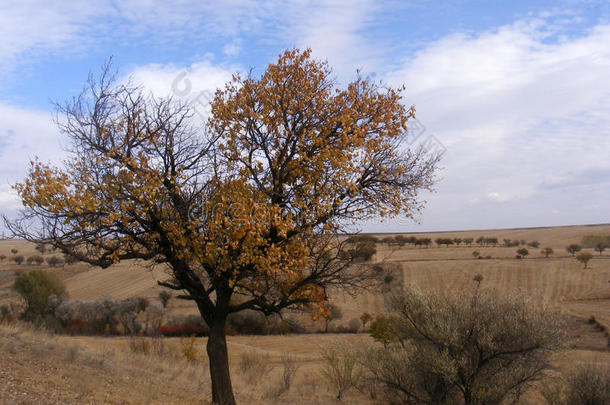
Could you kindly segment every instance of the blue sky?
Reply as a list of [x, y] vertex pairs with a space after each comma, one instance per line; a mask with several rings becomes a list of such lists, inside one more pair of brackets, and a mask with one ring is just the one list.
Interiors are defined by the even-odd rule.
[[234, 72], [252, 69], [256, 75], [286, 47], [311, 47], [316, 58], [327, 59], [342, 84], [353, 78], [356, 69], [393, 85], [406, 84], [405, 103], [417, 105], [418, 119], [426, 130], [419, 140], [433, 139], [443, 145], [445, 153], [435, 193], [422, 195], [429, 203], [416, 222], [404, 219], [362, 225], [366, 231], [417, 231], [532, 226], [610, 222], [610, 11], [608, 2], [567, 0], [563, 1], [314, 1], [308, 2], [235, 0], [222, 2], [137, 0], [82, 2], [29, 0], [0, 2], [0, 185], [0, 211], [9, 214], [20, 206], [8, 185], [22, 178], [31, 157], [61, 162], [63, 140], [51, 121], [52, 101], [66, 100], [79, 92], [89, 72], [95, 72], [110, 55], [121, 76], [142, 84], [158, 96], [176, 95], [175, 84], [191, 83], [191, 90], [177, 95], [191, 98], [222, 85]]

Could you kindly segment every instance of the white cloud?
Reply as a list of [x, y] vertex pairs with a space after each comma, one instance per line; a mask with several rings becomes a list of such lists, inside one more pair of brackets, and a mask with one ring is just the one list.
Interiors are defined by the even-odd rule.
[[[418, 118], [447, 147], [440, 182], [422, 219], [423, 226], [435, 229], [527, 225], [569, 222], [598, 222], [607, 219], [607, 213], [593, 203], [585, 213], [583, 201], [610, 201], [610, 163], [608, 152], [610, 148], [610, 50], [610, 26], [600, 24], [579, 37], [565, 37], [561, 40], [548, 39], [561, 28], [541, 20], [520, 22], [476, 35], [454, 34], [430, 44], [404, 63], [402, 68], [387, 75], [391, 84], [406, 83], [408, 102], [417, 104]], [[552, 216], [552, 212], [564, 212], [565, 216]]]

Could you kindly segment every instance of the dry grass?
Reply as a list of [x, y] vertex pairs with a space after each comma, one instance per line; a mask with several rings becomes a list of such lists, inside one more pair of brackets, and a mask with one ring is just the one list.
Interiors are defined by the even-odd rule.
[[[151, 339], [53, 336], [21, 327], [2, 325], [0, 331], [0, 403], [209, 403], [210, 390], [204, 339], [182, 340], [177, 338]], [[491, 237], [540, 241], [542, 247], [551, 246], [556, 252], [551, 258], [544, 258], [539, 249], [530, 249], [530, 256], [524, 260], [514, 259], [516, 248], [449, 247], [423, 249], [408, 247], [395, 251], [379, 244], [375, 262], [395, 262], [396, 279], [405, 284], [417, 284], [424, 290], [441, 289], [447, 291], [474, 287], [473, 277], [479, 273], [484, 277], [480, 287], [501, 293], [518, 293], [529, 296], [535, 304], [545, 301], [556, 308], [581, 319], [574, 332], [601, 342], [604, 337], [585, 322], [591, 316], [610, 327], [610, 253], [596, 254], [586, 270], [564, 251], [566, 244], [579, 242], [585, 234], [610, 234], [610, 225], [515, 230], [499, 230], [419, 234], [426, 237]], [[310, 334], [281, 336], [235, 336], [228, 339], [232, 375], [238, 402], [253, 404], [315, 404], [336, 403], [336, 391], [321, 375], [322, 364], [318, 349], [337, 340], [339, 335]], [[127, 261], [104, 271], [80, 264], [50, 270], [64, 278], [72, 299], [93, 299], [111, 294], [116, 300], [141, 295], [153, 302], [159, 302], [157, 280], [165, 277], [162, 267], [150, 269]], [[344, 324], [366, 312], [376, 314], [384, 311], [384, 296], [371, 290], [353, 297], [337, 291], [333, 296], [344, 315], [336, 324]], [[585, 343], [557, 356], [554, 362], [559, 369], [566, 369], [580, 363], [610, 363], [610, 352], [598, 343], [592, 344]], [[18, 265], [5, 261], [0, 264], [0, 304], [15, 302], [17, 297], [10, 289], [15, 271], [47, 267]], [[239, 371], [242, 353], [254, 354], [263, 365], [264, 378], [256, 378]], [[17, 248], [25, 257], [37, 253], [32, 245], [19, 241], [0, 241], [0, 254], [11, 256], [10, 249]], [[171, 299], [169, 309], [171, 315], [196, 313], [196, 308], [190, 303]], [[368, 394], [349, 390], [343, 402], [352, 404], [377, 404]], [[353, 343], [372, 342], [365, 334], [340, 336]], [[471, 254], [474, 249], [494, 259], [474, 260]], [[186, 360], [184, 352], [185, 341], [189, 343], [192, 361]], [[531, 394], [530, 403], [543, 403], [539, 395]], [[317, 326], [303, 316], [305, 327]]]

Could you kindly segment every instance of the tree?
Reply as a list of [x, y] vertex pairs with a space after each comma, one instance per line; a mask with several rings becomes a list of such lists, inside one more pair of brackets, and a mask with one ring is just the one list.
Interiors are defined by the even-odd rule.
[[470, 237], [466, 238], [465, 239], [464, 237], [463, 242], [469, 246], [471, 246], [473, 242], [474, 239]]
[[475, 259], [477, 259], [480, 255], [481, 254], [477, 251], [473, 251], [472, 254]]
[[554, 253], [554, 251], [553, 249], [549, 247], [546, 247], [542, 249], [541, 253], [547, 258]]
[[584, 264], [584, 268], [586, 269], [589, 261], [592, 259], [593, 255], [591, 253], [585, 252], [583, 252], [576, 255], [577, 262], [578, 261]]
[[167, 306], [169, 302], [172, 297], [172, 295], [170, 292], [166, 291], [161, 291], [159, 294], [159, 298], [162, 304], [163, 308], [167, 308]]
[[570, 244], [570, 245], [566, 247], [566, 251], [574, 256], [575, 256], [575, 253], [580, 252], [582, 248], [580, 245], [576, 244]]
[[372, 315], [367, 312], [365, 312], [360, 315], [360, 320], [362, 323], [362, 328], [365, 329], [366, 329], [366, 325], [372, 320]]
[[346, 224], [381, 216], [405, 215], [411, 218], [422, 206], [417, 193], [431, 187], [439, 157], [422, 148], [410, 149], [406, 147], [407, 122], [415, 112], [401, 104], [401, 91], [360, 77], [339, 90], [326, 63], [311, 59], [309, 50], [285, 51], [259, 78], [236, 75], [212, 100], [210, 118], [204, 130], [198, 127], [189, 106], [166, 99], [148, 99], [137, 86], [116, 84], [108, 66], [97, 81], [90, 78], [87, 90], [73, 101], [59, 106], [59, 128], [71, 141], [72, 157], [61, 169], [34, 161], [24, 182], [14, 185], [25, 207], [18, 219], [4, 221], [15, 236], [39, 243], [46, 243], [87, 263], [105, 268], [124, 259], [150, 260], [167, 266], [172, 278], [158, 283], [168, 288], [185, 292], [179, 297], [194, 301], [210, 330], [207, 347], [212, 385], [212, 400], [222, 405], [235, 404], [229, 371], [225, 327], [228, 314], [251, 309], [270, 316], [287, 308], [308, 309], [319, 315], [327, 313], [330, 287], [357, 288], [370, 278], [369, 266], [354, 266], [341, 236]]
[[11, 251], [12, 254], [15, 255], [18, 253], [18, 249], [12, 248]]
[[328, 333], [329, 329], [330, 322], [341, 319], [343, 317], [343, 313], [341, 310], [341, 308], [336, 305], [332, 304], [331, 304], [328, 309], [327, 313], [324, 315], [325, 323], [325, 332]]
[[599, 252], [599, 253], [601, 256], [606, 247], [606, 244], [601, 242], [595, 245], [595, 251]]
[[538, 248], [540, 246], [540, 242], [539, 242], [537, 240], [531, 241], [526, 245], [532, 248]]
[[23, 255], [16, 255], [11, 258], [11, 260], [17, 264], [17, 265], [21, 265], [24, 261], [25, 259]]
[[511, 297], [506, 298], [495, 296], [475, 288], [473, 293], [461, 293], [448, 296], [444, 294], [425, 294], [415, 289], [409, 289], [402, 295], [393, 297], [390, 303], [391, 316], [387, 317], [383, 336], [386, 347], [370, 347], [362, 357], [362, 363], [376, 381], [384, 385], [407, 403], [436, 404], [499, 404], [506, 400], [518, 403], [520, 395], [550, 367], [549, 360], [552, 353], [565, 346], [564, 322], [559, 314], [539, 309], [522, 299]]
[[30, 320], [40, 319], [44, 316], [49, 296], [54, 295], [58, 297], [67, 295], [65, 286], [61, 280], [51, 273], [40, 270], [34, 270], [22, 274], [17, 277], [14, 282], [12, 288], [22, 297], [26, 304], [25, 317]]
[[454, 240], [453, 240], [455, 244], [459, 247], [459, 245], [463, 242], [462, 238], [454, 238]]
[[521, 248], [517, 250], [517, 254], [524, 258], [528, 255], [529, 255], [529, 253], [528, 249], [524, 248]]

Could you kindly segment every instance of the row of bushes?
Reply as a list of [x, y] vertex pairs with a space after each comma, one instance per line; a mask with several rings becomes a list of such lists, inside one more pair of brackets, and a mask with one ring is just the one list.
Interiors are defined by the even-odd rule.
[[[42, 265], [45, 261], [50, 267], [54, 267], [73, 264], [78, 262], [78, 260], [71, 256], [66, 255], [65, 254], [63, 258], [58, 256], [53, 256], [44, 258], [40, 255], [31, 255], [26, 258], [22, 255], [15, 255], [7, 259], [17, 265], [21, 265], [24, 262], [29, 265]], [[6, 260], [7, 256], [2, 254], [0, 257], [0, 261]]]

